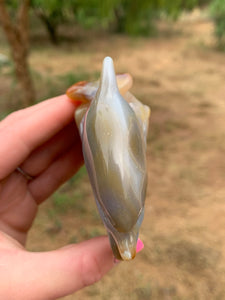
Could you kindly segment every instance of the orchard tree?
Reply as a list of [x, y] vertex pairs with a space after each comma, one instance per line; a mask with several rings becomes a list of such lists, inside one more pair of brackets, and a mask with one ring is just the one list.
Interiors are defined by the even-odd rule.
[[218, 45], [221, 50], [225, 50], [225, 1], [223, 0], [213, 0], [210, 6], [210, 10], [211, 16], [214, 22], [215, 26], [215, 33], [217, 40]]
[[59, 43], [59, 39], [58, 32], [59, 25], [64, 23], [71, 19], [74, 19], [74, 15], [76, 11], [77, 7], [77, 1], [75, 0], [68, 0], [64, 1], [60, 0], [31, 0], [31, 7], [36, 15], [42, 22], [48, 33], [51, 42], [56, 45]]
[[11, 53], [14, 63], [15, 74], [22, 91], [22, 104], [24, 107], [33, 104], [35, 97], [35, 93], [34, 88], [29, 69], [28, 62], [29, 36], [29, 20], [28, 16], [29, 10], [29, 0], [21, 0], [18, 5], [14, 6], [13, 12], [8, 10], [12, 7], [8, 7], [5, 0], [0, 0], [0, 21], [4, 31], [7, 39], [10, 46]]
[[[85, 28], [103, 27], [111, 32], [115, 31], [133, 35], [150, 35], [154, 26], [154, 21], [163, 15], [176, 19], [183, 10], [190, 10], [197, 6], [207, 4], [211, 0], [176, 0], [172, 1], [164, 0], [100, 0], [91, 0], [87, 1], [81, 0], [68, 0], [64, 1], [60, 0], [0, 0], [0, 20], [9, 44], [15, 68], [15, 74], [23, 92], [23, 106], [27, 106], [33, 103], [35, 96], [34, 88], [28, 65], [29, 35], [29, 10], [32, 9], [35, 14], [41, 19], [49, 35], [51, 41], [55, 44], [59, 43], [58, 32], [58, 27], [65, 22], [76, 23]], [[214, 0], [214, 10], [212, 9], [215, 22], [217, 22], [217, 34], [221, 41], [224, 37], [224, 0]]]

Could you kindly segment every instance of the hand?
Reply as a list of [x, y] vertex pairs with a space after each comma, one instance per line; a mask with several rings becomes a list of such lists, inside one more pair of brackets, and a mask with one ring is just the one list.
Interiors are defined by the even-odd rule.
[[[72, 176], [80, 167], [83, 163], [82, 151], [79, 135], [73, 120], [73, 116], [76, 106], [63, 95], [11, 114], [0, 123], [0, 138], [1, 142], [0, 153], [0, 299], [33, 300], [55, 299], [71, 293], [98, 280], [114, 266], [114, 260], [107, 236], [96, 238], [77, 245], [70, 245], [54, 251], [39, 253], [29, 252], [24, 248], [28, 232], [37, 213], [38, 205], [47, 199], [58, 187]], [[28, 180], [17, 170], [17, 166], [32, 176], [33, 180]]]

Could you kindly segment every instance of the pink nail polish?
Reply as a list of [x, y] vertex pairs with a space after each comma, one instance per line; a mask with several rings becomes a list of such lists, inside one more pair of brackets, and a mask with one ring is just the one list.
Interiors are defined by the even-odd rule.
[[144, 246], [143, 242], [139, 239], [138, 239], [136, 247], [136, 251], [137, 253], [141, 251], [144, 247]]

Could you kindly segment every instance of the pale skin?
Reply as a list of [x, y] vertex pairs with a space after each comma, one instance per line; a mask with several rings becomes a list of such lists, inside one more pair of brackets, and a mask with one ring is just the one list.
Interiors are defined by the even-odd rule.
[[[44, 252], [28, 252], [25, 247], [28, 232], [37, 213], [38, 205], [44, 201], [63, 183], [76, 173], [83, 163], [82, 151], [78, 132], [73, 117], [76, 105], [68, 100], [67, 96], [63, 95], [11, 114], [0, 123], [0, 138], [1, 142], [0, 151], [0, 299], [15, 300], [35, 300], [56, 299], [74, 292], [99, 280], [114, 266], [114, 259], [107, 236], [92, 239], [79, 244], [70, 245], [54, 251]], [[19, 166], [35, 178], [31, 182], [15, 169]]]

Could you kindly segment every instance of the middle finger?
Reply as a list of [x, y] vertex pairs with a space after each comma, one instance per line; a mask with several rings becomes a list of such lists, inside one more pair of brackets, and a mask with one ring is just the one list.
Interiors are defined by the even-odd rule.
[[64, 153], [74, 144], [80, 139], [78, 131], [74, 121], [73, 121], [58, 133], [55, 136], [32, 152], [26, 160], [20, 167], [27, 173], [33, 177], [37, 176], [47, 169], [51, 163]]

